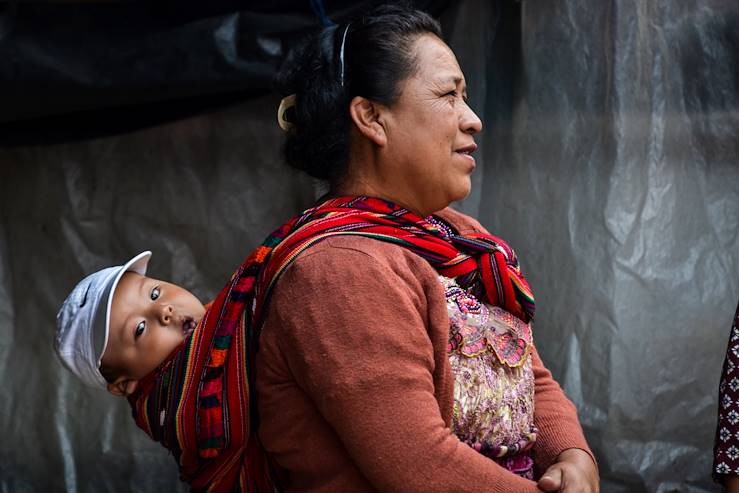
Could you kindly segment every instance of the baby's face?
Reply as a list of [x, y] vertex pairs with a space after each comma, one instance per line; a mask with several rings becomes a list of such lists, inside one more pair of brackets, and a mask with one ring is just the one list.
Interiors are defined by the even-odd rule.
[[159, 366], [196, 326], [205, 313], [205, 309], [198, 299], [188, 291], [178, 286], [131, 272], [127, 272], [122, 277], [115, 291], [111, 308], [108, 342], [102, 361], [104, 365], [122, 371], [122, 377], [131, 380], [139, 380]]

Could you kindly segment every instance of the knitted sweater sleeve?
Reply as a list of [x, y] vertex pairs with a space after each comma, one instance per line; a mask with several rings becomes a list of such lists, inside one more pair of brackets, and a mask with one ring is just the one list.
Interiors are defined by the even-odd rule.
[[316, 406], [322, 418], [329, 424], [360, 473], [379, 491], [468, 492], [531, 493], [540, 492], [535, 483], [512, 474], [459, 441], [445, 424], [435, 395], [434, 368], [434, 348], [427, 331], [429, 312], [426, 294], [438, 280], [434, 275], [419, 275], [415, 270], [428, 270], [421, 259], [411, 255], [399, 255], [402, 260], [383, 261], [361, 250], [323, 244], [301, 257], [283, 275], [270, 303], [271, 326], [279, 327], [281, 351], [297, 384]]
[[593, 461], [597, 465], [595, 458], [587, 443], [578, 419], [576, 407], [566, 396], [547, 368], [543, 364], [535, 347], [532, 355], [533, 369], [535, 381], [535, 410], [534, 421], [540, 431], [539, 436], [534, 448], [537, 470], [542, 472], [556, 461], [558, 455], [565, 450], [575, 448], [581, 449], [588, 453]]
[[[540, 431], [539, 437], [534, 447], [537, 470], [541, 472], [555, 462], [558, 455], [565, 450], [573, 448], [581, 449], [588, 453], [597, 465], [595, 458], [587, 443], [578, 419], [576, 407], [566, 396], [559, 385], [553, 378], [551, 373], [544, 365], [535, 347], [532, 356], [533, 369], [535, 380], [535, 423]], [[473, 232], [490, 234], [478, 221], [448, 207], [439, 214], [442, 218], [453, 225], [463, 234]]]

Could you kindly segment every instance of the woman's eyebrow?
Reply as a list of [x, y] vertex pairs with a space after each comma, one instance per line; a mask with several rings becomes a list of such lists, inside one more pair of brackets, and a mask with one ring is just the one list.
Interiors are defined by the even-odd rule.
[[452, 83], [456, 86], [463, 82], [463, 78], [459, 76], [455, 75], [451, 75], [447, 76], [441, 76], [436, 80], [439, 82], [443, 84], [448, 83]]

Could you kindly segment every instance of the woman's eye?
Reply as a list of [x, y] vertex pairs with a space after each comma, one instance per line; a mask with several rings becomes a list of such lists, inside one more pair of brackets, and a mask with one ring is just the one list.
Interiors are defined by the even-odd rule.
[[152, 300], [156, 300], [158, 299], [160, 295], [160, 291], [159, 287], [154, 287], [156, 288], [153, 288], [150, 294], [151, 301]]
[[140, 336], [141, 336], [145, 329], [146, 325], [144, 321], [141, 321], [136, 327], [135, 334], [135, 338], [137, 338]]

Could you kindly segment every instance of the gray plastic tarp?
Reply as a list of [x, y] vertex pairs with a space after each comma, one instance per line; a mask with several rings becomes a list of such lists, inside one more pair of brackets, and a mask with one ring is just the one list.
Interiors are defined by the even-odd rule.
[[[467, 76], [473, 103], [485, 122], [471, 197], [457, 206], [512, 243], [537, 297], [536, 343], [544, 359], [578, 407], [583, 426], [599, 462], [603, 492], [715, 492], [709, 477], [719, 374], [739, 290], [739, 110], [738, 106], [739, 4], [732, 1], [524, 1], [519, 4], [521, 24], [511, 31], [519, 42], [509, 53], [496, 44], [492, 29], [501, 18], [488, 1], [465, 0], [444, 18], [447, 36]], [[173, 460], [134, 426], [126, 402], [79, 385], [56, 361], [51, 346], [55, 314], [67, 291], [85, 274], [151, 248], [151, 275], [182, 284], [204, 300], [212, 298], [234, 268], [271, 229], [314, 199], [317, 185], [280, 164], [281, 134], [275, 123], [276, 98], [262, 97], [226, 110], [128, 134], [75, 143], [0, 149], [0, 377], [4, 398], [0, 402], [0, 491], [182, 491]]]

